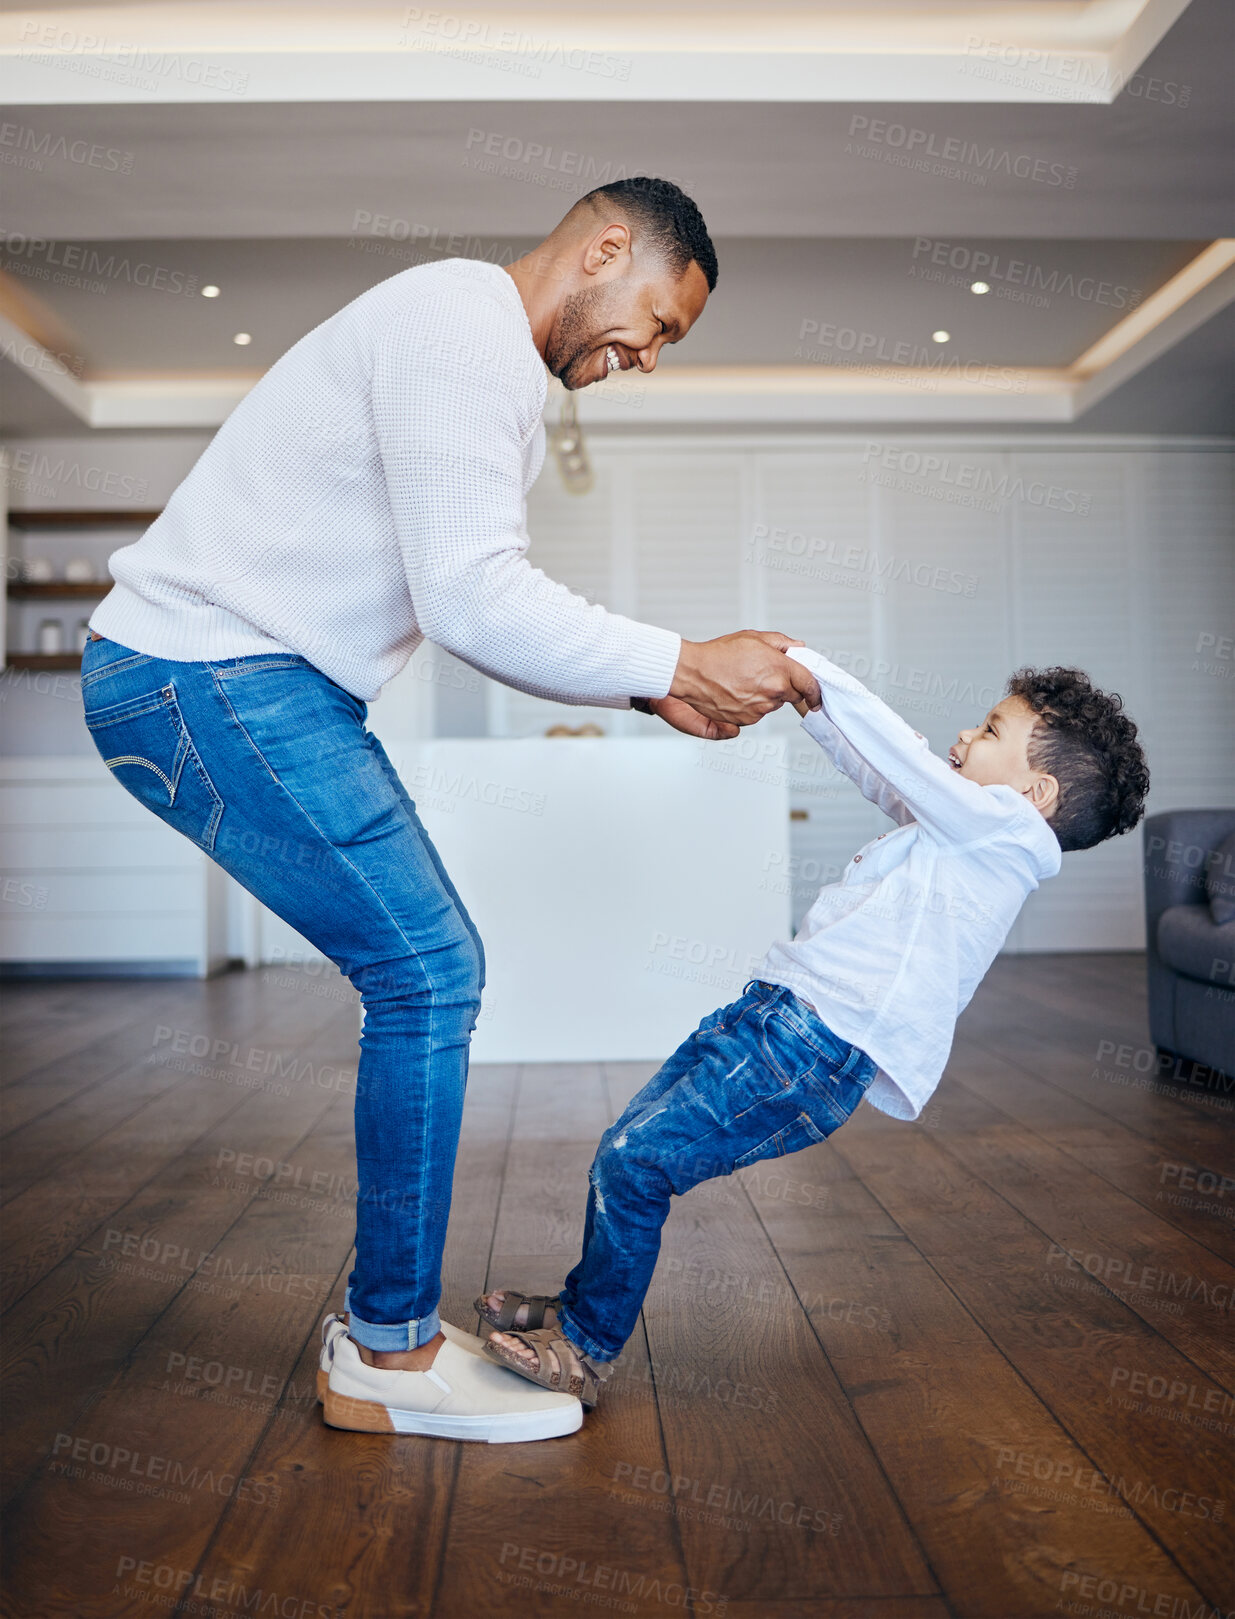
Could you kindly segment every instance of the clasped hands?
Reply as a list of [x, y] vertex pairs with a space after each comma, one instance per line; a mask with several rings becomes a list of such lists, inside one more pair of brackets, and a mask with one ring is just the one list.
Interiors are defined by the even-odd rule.
[[779, 632], [743, 630], [703, 642], [684, 641], [669, 695], [647, 701], [647, 709], [681, 732], [709, 740], [727, 740], [736, 737], [741, 727], [752, 724], [789, 702], [803, 714], [822, 705], [818, 682], [803, 664], [784, 655], [787, 648], [805, 644]]

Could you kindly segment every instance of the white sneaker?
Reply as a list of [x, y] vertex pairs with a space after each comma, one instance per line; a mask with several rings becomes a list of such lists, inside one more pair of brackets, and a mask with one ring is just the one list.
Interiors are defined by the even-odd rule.
[[[333, 1360], [338, 1339], [348, 1335], [348, 1321], [343, 1315], [336, 1313], [326, 1315], [321, 1328], [322, 1346], [316, 1378], [316, 1392], [319, 1403], [324, 1402], [330, 1369]], [[470, 1353], [480, 1356], [484, 1354], [484, 1340], [442, 1321], [441, 1330], [448, 1341], [455, 1343]]]
[[324, 1421], [333, 1427], [357, 1431], [419, 1434], [492, 1443], [518, 1442], [551, 1438], [578, 1431], [583, 1421], [583, 1406], [574, 1396], [537, 1388], [449, 1336], [426, 1372], [377, 1369], [361, 1360], [356, 1344], [344, 1333], [335, 1335], [323, 1406]]

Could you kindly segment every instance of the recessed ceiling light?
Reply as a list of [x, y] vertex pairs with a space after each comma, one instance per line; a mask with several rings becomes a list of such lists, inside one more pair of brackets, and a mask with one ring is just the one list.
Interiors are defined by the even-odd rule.
[[950, 341], [950, 333], [945, 330], [940, 329], [932, 333], [932, 341], [939, 344], [943, 344]]
[[977, 295], [982, 295], [987, 293], [991, 290], [989, 284], [983, 281], [976, 281], [972, 283], [970, 288], [971, 292]]
[[251, 335], [246, 332], [240, 332], [234, 335], [233, 340], [234, 344], [241, 346], [246, 346], [250, 344], [252, 340]]
[[201, 287], [201, 296], [212, 299], [220, 296], [220, 289], [217, 285], [209, 284]]

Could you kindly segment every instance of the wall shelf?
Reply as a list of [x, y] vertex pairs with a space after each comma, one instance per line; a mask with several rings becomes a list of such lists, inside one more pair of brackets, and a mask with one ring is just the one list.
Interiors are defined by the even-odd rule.
[[14, 652], [7, 655], [6, 663], [8, 668], [41, 671], [79, 670], [81, 662], [81, 652], [66, 652], [51, 654]]
[[[4, 515], [9, 528], [20, 533], [146, 528], [162, 513], [156, 509], [59, 509], [8, 510]], [[48, 580], [6, 579], [0, 589], [0, 598], [18, 608], [22, 603], [97, 602], [111, 591], [113, 582], [109, 576], [82, 581], [59, 579]], [[52, 654], [6, 651], [0, 638], [0, 665], [8, 669], [43, 672], [80, 670], [81, 652], [68, 651]]]
[[9, 583], [7, 594], [11, 600], [68, 599], [99, 599], [113, 588], [111, 578], [105, 580], [79, 581], [22, 581]]
[[149, 526], [162, 512], [158, 510], [66, 510], [9, 510], [7, 518], [10, 527], [25, 530], [67, 529], [71, 528]]

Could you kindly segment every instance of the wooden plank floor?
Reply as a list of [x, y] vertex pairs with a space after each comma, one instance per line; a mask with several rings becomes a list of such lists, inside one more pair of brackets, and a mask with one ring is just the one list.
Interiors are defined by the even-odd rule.
[[[907, 1126], [864, 1108], [827, 1144], [701, 1187], [675, 1204], [642, 1322], [581, 1434], [541, 1445], [486, 1447], [325, 1429], [313, 1393], [321, 1314], [340, 1305], [353, 1238], [355, 1001], [346, 983], [261, 971], [199, 983], [34, 984], [7, 987], [3, 1157], [4, 1613], [28, 1619], [295, 1613], [300, 1619], [616, 1613], [782, 1619], [1024, 1619], [1050, 1614], [1225, 1614], [1235, 1600], [1235, 1363], [1230, 1334], [1235, 1278], [1235, 1089], [1210, 1075], [1162, 1085], [1153, 1075], [1140, 954], [1000, 958], [961, 1021], [947, 1074], [921, 1121]], [[474, 1068], [457, 1171], [442, 1311], [463, 1326], [482, 1283], [554, 1288], [577, 1256], [591, 1150], [652, 1065]]]

